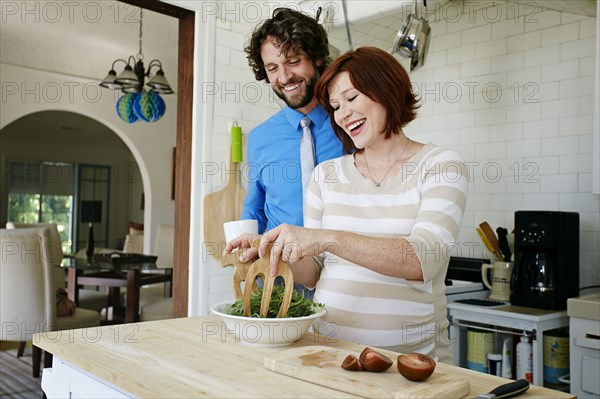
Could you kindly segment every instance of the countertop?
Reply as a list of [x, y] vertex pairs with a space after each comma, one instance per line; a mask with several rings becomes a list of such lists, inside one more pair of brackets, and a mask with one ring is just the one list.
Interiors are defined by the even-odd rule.
[[[311, 333], [289, 346], [276, 348], [251, 346], [238, 343], [234, 335], [224, 330], [224, 325], [218, 317], [206, 316], [117, 325], [86, 329], [40, 334], [34, 335], [34, 344], [58, 357], [75, 368], [91, 375], [134, 396], [149, 397], [352, 397], [356, 396], [266, 370], [263, 365], [265, 357], [287, 349], [312, 345], [321, 345], [357, 352], [365, 349], [363, 345], [316, 335]], [[510, 380], [444, 364], [438, 364], [436, 371], [465, 379], [470, 382], [470, 398], [486, 392]], [[572, 395], [532, 385], [523, 398], [573, 398]]]
[[600, 319], [600, 292], [588, 295], [567, 299], [567, 312], [569, 317], [575, 317], [599, 321]]
[[456, 302], [449, 302], [447, 305], [448, 309], [467, 310], [475, 314], [507, 316], [512, 318], [538, 322], [549, 320], [558, 317], [567, 316], [567, 312], [563, 310], [548, 310], [510, 305], [510, 304], [498, 306], [490, 307], [473, 305]]

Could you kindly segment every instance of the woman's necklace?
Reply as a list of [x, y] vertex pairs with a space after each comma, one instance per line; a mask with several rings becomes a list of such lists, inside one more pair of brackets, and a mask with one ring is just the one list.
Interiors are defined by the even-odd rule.
[[376, 181], [371, 173], [366, 155], [366, 151], [363, 151], [363, 155], [369, 176], [376, 186], [376, 187], [380, 187], [381, 183], [383, 182], [391, 170], [399, 161], [403, 159], [403, 155], [411, 140], [409, 139], [408, 139], [404, 147], [400, 156], [390, 167], [386, 172], [379, 182]]

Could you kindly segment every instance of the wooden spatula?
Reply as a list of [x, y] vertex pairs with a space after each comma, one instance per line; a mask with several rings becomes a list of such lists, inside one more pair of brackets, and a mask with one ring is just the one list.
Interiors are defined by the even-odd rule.
[[[283, 278], [285, 286], [285, 290], [283, 299], [277, 315], [278, 318], [284, 317], [288, 311], [292, 297], [293, 287], [293, 275], [289, 266], [283, 261], [279, 262], [277, 274], [273, 276], [270, 273], [270, 250], [267, 250], [266, 255], [253, 263], [246, 276], [243, 299], [244, 309], [244, 314], [247, 318], [251, 315], [250, 308], [250, 297], [256, 283], [256, 278], [261, 276], [264, 282], [261, 301], [260, 313], [260, 317], [266, 318], [268, 313], [275, 280], [278, 276]], [[254, 248], [258, 248], [261, 238], [257, 238], [253, 243]]]
[[479, 226], [487, 239], [493, 248], [493, 252], [497, 258], [498, 261], [503, 261], [503, 257], [498, 240], [493, 230], [487, 221], [483, 221]]

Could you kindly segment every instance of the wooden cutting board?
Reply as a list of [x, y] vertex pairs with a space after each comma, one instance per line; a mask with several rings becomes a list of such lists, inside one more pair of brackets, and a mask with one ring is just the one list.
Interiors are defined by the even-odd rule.
[[237, 180], [239, 179], [238, 172], [238, 164], [230, 161], [229, 168], [230, 173], [226, 187], [217, 192], [207, 195], [204, 200], [204, 234], [207, 251], [213, 255], [218, 260], [220, 260], [222, 252], [225, 248], [225, 239], [223, 227], [223, 223], [240, 219], [246, 192]]
[[395, 362], [386, 372], [380, 373], [347, 371], [341, 368], [341, 364], [347, 355], [352, 354], [358, 357], [359, 353], [354, 353], [339, 349], [322, 346], [306, 346], [287, 350], [269, 355], [264, 359], [264, 367], [272, 371], [340, 391], [370, 398], [462, 398], [470, 392], [470, 384], [461, 376], [446, 374], [437, 367], [432, 376], [423, 382], [414, 382], [406, 379], [397, 371], [396, 358], [391, 351], [379, 351], [389, 356]]

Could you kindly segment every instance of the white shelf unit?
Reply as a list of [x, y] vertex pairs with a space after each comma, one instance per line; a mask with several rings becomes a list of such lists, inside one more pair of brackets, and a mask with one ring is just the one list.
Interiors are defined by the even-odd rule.
[[469, 305], [458, 303], [447, 303], [450, 322], [450, 333], [451, 347], [455, 365], [466, 368], [467, 361], [466, 356], [467, 350], [466, 328], [470, 327], [493, 331], [497, 333], [520, 334], [526, 331], [530, 337], [532, 345], [533, 363], [533, 385], [543, 386], [543, 332], [570, 325], [566, 311], [553, 311], [507, 305], [498, 307], [489, 307]]

